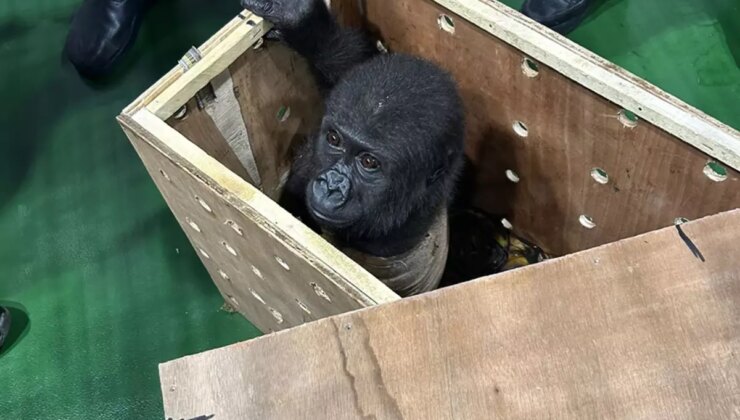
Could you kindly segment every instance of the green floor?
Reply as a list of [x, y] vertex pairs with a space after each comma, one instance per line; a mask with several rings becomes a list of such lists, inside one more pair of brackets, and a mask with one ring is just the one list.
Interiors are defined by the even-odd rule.
[[[114, 119], [116, 113], [167, 70], [191, 44], [198, 45], [238, 11], [238, 0], [161, 0], [149, 18], [130, 59], [114, 79], [95, 86], [83, 83], [59, 57], [70, 16], [79, 0], [5, 0], [0, 3], [0, 93], [4, 94], [0, 116], [0, 302], [12, 307], [17, 329], [0, 356], [0, 419], [80, 419], [159, 418], [163, 414], [157, 374], [157, 363], [253, 337], [259, 334], [246, 320], [219, 310], [222, 301]], [[604, 2], [586, 23], [571, 35], [573, 39], [738, 129], [740, 125], [740, 3], [736, 0], [615, 0]]]

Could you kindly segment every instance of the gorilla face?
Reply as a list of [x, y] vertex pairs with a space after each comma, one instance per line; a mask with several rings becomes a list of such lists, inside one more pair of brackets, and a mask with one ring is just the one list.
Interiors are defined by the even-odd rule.
[[313, 175], [306, 187], [306, 200], [309, 211], [319, 224], [332, 230], [341, 230], [352, 236], [379, 237], [404, 224], [420, 209], [435, 210], [450, 194], [462, 157], [463, 120], [461, 107], [454, 83], [448, 75], [430, 63], [410, 56], [392, 55], [377, 57], [353, 69], [333, 89], [326, 101], [326, 112], [320, 129], [313, 141]]
[[315, 150], [321, 173], [307, 185], [308, 207], [313, 216], [322, 224], [329, 228], [340, 229], [357, 224], [372, 217], [366, 210], [381, 209], [383, 201], [388, 200], [391, 192], [389, 174], [395, 172], [389, 158], [370, 141], [363, 142], [340, 125], [326, 121], [316, 139]]

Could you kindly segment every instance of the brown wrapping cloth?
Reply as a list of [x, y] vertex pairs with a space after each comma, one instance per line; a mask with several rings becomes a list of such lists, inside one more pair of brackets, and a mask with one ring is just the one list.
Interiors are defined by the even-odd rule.
[[405, 253], [391, 257], [379, 257], [363, 253], [354, 249], [340, 246], [328, 235], [324, 235], [328, 241], [336, 246], [341, 251], [380, 280], [400, 296], [405, 297], [437, 289], [445, 267], [448, 253], [448, 219], [447, 208], [442, 208], [429, 231], [418, 245]]

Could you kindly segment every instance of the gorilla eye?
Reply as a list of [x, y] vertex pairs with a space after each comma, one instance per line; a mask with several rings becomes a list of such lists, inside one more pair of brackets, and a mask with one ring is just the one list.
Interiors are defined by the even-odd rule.
[[373, 156], [369, 154], [364, 154], [360, 156], [360, 163], [364, 169], [373, 170], [380, 168], [380, 162]]
[[332, 146], [335, 147], [339, 147], [341, 143], [341, 139], [337, 132], [333, 130], [330, 130], [327, 134], [326, 138], [328, 143]]

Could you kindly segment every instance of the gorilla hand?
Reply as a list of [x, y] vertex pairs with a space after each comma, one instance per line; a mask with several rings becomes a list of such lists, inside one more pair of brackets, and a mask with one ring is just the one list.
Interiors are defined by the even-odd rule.
[[278, 29], [297, 29], [306, 25], [307, 21], [310, 17], [317, 9], [326, 7], [322, 0], [241, 0], [241, 6], [272, 23]]

